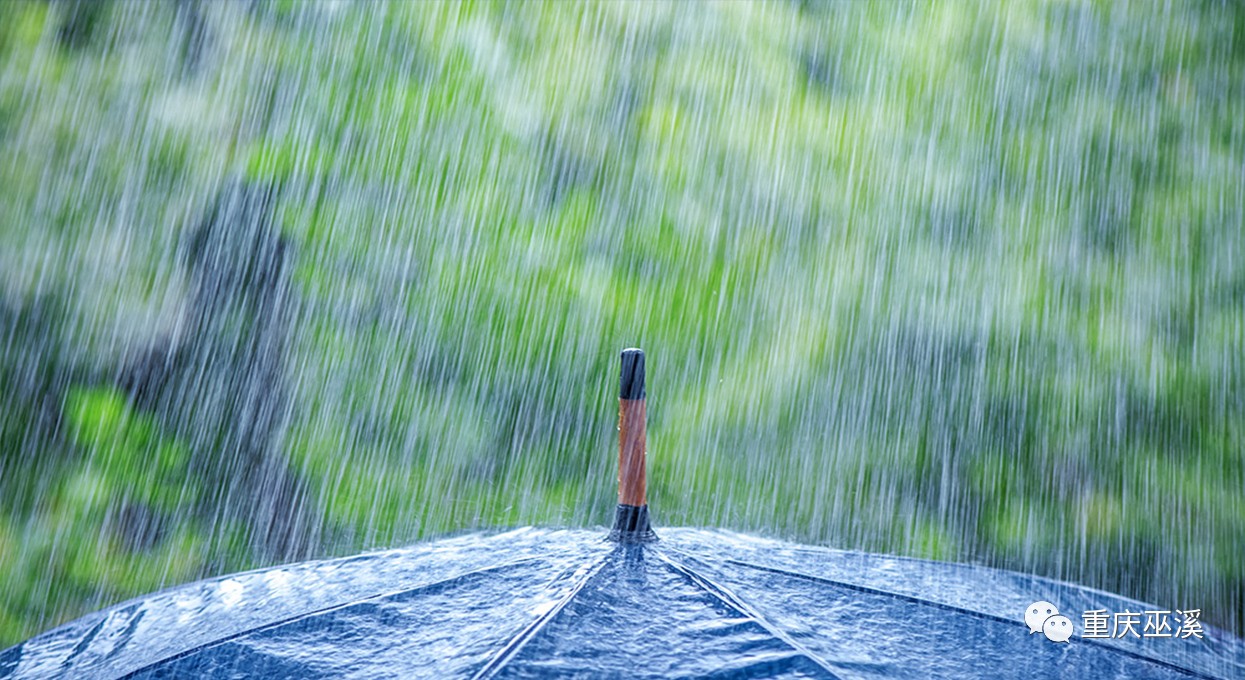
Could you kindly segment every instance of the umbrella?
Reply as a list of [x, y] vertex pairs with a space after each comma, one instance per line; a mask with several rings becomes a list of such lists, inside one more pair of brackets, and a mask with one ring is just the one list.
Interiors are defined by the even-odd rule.
[[[1157, 611], [1157, 607], [1076, 585], [995, 569], [823, 548], [702, 529], [651, 528], [644, 489], [644, 356], [636, 349], [622, 355], [619, 503], [607, 541], [603, 532], [533, 528], [461, 537], [400, 549], [252, 571], [179, 586], [92, 614], [0, 653], [0, 677], [393, 677], [664, 676], [877, 678], [884, 677], [950, 677], [1245, 678], [1245, 643], [1209, 625], [1165, 638], [1090, 636], [1082, 624], [1105, 613]], [[1035, 634], [1032, 616], [1041, 624], [1075, 628], [1071, 636]], [[1187, 613], [1178, 628], [1187, 631], [1197, 622]]]

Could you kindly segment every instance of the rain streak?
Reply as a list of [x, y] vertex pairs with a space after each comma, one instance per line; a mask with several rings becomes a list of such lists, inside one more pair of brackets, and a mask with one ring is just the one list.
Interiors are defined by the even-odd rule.
[[[618, 502], [619, 350], [640, 346], [647, 355], [647, 500], [661, 549], [726, 539], [675, 527], [717, 528], [830, 548], [998, 567], [1101, 589], [1172, 610], [1198, 609], [1208, 627], [1245, 632], [1245, 6], [1227, 2], [416, 2], [0, 0], [0, 649], [127, 598], [210, 576], [515, 528], [535, 546], [561, 529], [608, 531]], [[275, 571], [202, 587], [204, 599], [307, 587]], [[687, 561], [688, 578], [715, 572]], [[1081, 612], [1060, 602], [1080, 633]]]

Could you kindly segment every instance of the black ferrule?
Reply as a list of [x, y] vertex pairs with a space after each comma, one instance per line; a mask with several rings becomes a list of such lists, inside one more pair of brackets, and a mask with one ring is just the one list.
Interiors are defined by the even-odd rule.
[[658, 540], [649, 520], [648, 505], [638, 506], [619, 504], [616, 508], [614, 525], [609, 536], [610, 540], [623, 543], [646, 543]]
[[628, 400], [645, 399], [645, 358], [642, 350], [633, 348], [623, 350], [621, 357], [620, 390], [620, 398]]

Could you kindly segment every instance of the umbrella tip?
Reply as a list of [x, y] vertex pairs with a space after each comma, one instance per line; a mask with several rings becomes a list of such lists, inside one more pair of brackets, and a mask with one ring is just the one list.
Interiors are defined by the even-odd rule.
[[645, 356], [643, 350], [636, 348], [623, 349], [621, 356], [620, 385], [620, 399], [633, 400], [645, 398]]
[[619, 500], [610, 539], [619, 542], [636, 543], [653, 541], [657, 538], [651, 527], [646, 499], [646, 422], [645, 359], [644, 352], [636, 347], [622, 350], [620, 366], [619, 455]]

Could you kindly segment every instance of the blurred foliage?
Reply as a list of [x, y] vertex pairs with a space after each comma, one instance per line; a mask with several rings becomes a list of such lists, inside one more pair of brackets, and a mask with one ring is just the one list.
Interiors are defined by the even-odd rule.
[[[650, 497], [659, 523], [717, 525], [814, 542], [1028, 570], [1117, 591], [1169, 607], [1202, 607], [1206, 618], [1241, 632], [1245, 621], [1245, 205], [1245, 13], [1232, 3], [719, 3], [168, 3], [0, 1], [0, 444], [0, 645], [111, 602], [198, 576], [311, 555], [343, 554], [461, 530], [521, 523], [603, 524], [613, 506], [616, 351], [634, 344], [650, 351]], [[244, 405], [216, 412], [233, 365], [193, 338], [197, 284], [186, 246], [225, 188], [238, 181], [275, 187], [271, 218], [292, 255], [291, 271], [272, 294], [297, 299], [281, 364], [289, 397], [277, 433], [257, 445], [292, 476], [273, 497], [299, 540], [268, 547], [267, 516], [208, 481], [243, 471], [226, 421], [252, 417]], [[265, 316], [242, 294], [238, 314], [210, 322], [244, 338]], [[179, 383], [159, 371], [178, 366], [204, 379]]]
[[154, 511], [172, 512], [197, 500], [197, 481], [190, 475], [189, 452], [185, 446], [173, 441], [160, 439], [154, 419], [135, 412], [122, 395], [113, 390], [86, 390], [76, 389], [67, 396], [65, 410], [66, 424], [71, 442], [83, 452], [85, 465], [83, 485], [115, 489], [121, 492], [128, 503], [137, 503]]

